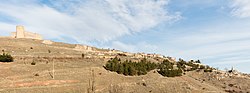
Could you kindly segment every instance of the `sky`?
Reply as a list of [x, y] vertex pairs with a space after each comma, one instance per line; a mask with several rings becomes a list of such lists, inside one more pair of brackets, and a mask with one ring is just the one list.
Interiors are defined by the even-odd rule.
[[210, 65], [216, 68], [222, 69], [233, 67], [242, 72], [250, 73], [250, 69], [248, 68], [250, 65], [250, 0], [0, 0], [0, 36], [9, 36], [11, 32], [15, 32], [15, 25], [23, 25], [27, 31], [38, 33], [42, 35], [46, 39], [67, 43], [91, 45], [100, 48], [106, 48], [115, 49], [137, 53], [135, 52], [155, 53], [187, 60], [195, 59], [194, 60], [200, 59], [202, 63]]

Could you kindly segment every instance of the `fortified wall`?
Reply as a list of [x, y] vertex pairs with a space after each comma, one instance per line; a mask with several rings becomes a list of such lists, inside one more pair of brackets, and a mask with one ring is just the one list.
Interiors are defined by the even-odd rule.
[[12, 32], [11, 35], [11, 37], [16, 38], [26, 38], [35, 39], [42, 40], [42, 36], [39, 34], [25, 31], [24, 26], [16, 26], [16, 32]]
[[93, 51], [93, 48], [89, 46], [83, 45], [79, 45], [78, 43], [75, 47], [75, 50], [80, 50], [89, 51]]

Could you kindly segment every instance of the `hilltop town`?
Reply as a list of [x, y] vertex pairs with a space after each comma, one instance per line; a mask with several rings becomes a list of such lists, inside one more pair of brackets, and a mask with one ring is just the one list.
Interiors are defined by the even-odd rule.
[[[162, 55], [158, 54], [139, 53], [134, 53], [124, 52], [119, 50], [111, 49], [97, 49], [97, 48], [85, 45], [75, 44], [73, 50], [80, 51], [84, 53], [86, 58], [113, 58], [118, 55], [125, 56], [132, 58], [156, 58], [167, 59], [167, 58], [173, 61], [173, 60], [177, 60], [175, 58], [171, 57], [166, 57]], [[42, 40], [42, 43], [45, 44], [49, 45], [53, 44], [53, 41], [47, 40], [43, 40], [42, 36], [39, 34], [25, 31], [25, 30], [24, 26], [16, 26], [16, 32], [12, 32], [10, 37], [12, 38], [29, 39]]]
[[[184, 61], [184, 60], [158, 54], [136, 53], [131, 53], [113, 49], [101, 49], [87, 45], [75, 44], [70, 44], [48, 40], [43, 40], [42, 36], [36, 33], [32, 33], [25, 30], [24, 26], [17, 26], [15, 31], [8, 37], [0, 37], [0, 45], [1, 53], [7, 53], [13, 56], [14, 61], [8, 63], [0, 62], [0, 71], [5, 72], [0, 74], [0, 93], [63, 93], [67, 92], [74, 93], [202, 93], [206, 92], [221, 93], [227, 92], [232, 93], [250, 93], [250, 75], [239, 72], [233, 68], [227, 71], [219, 70], [205, 65], [200, 62], [192, 60]], [[163, 76], [157, 73], [160, 69], [153, 69], [142, 75], [123, 75], [109, 70], [104, 66], [114, 58], [119, 58], [119, 63], [130, 61], [139, 63], [142, 59], [156, 64], [160, 64], [165, 61], [170, 62], [172, 70], [178, 69], [178, 62], [182, 61], [185, 62], [183, 65], [185, 71], [180, 76], [170, 77]], [[209, 70], [205, 69], [202, 67], [209, 67]], [[198, 67], [194, 69], [193, 65]]]

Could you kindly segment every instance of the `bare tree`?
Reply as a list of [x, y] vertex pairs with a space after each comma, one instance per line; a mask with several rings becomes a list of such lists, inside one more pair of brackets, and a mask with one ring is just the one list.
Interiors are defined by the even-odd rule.
[[53, 79], [55, 79], [55, 74], [54, 65], [54, 61], [52, 59], [53, 63]]
[[88, 93], [95, 93], [95, 78], [94, 69], [91, 69], [90, 67], [90, 72], [91, 78], [89, 78], [89, 82], [87, 90]]

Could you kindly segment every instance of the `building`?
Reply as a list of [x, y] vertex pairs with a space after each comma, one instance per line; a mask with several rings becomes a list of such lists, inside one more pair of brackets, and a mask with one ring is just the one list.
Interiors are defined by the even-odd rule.
[[84, 51], [93, 51], [94, 50], [93, 47], [91, 47], [89, 46], [76, 44], [75, 49], [75, 50]]
[[42, 40], [42, 36], [36, 33], [29, 32], [25, 31], [24, 26], [16, 26], [16, 32], [12, 32], [11, 35], [11, 37], [16, 38], [26, 38], [35, 39]]

